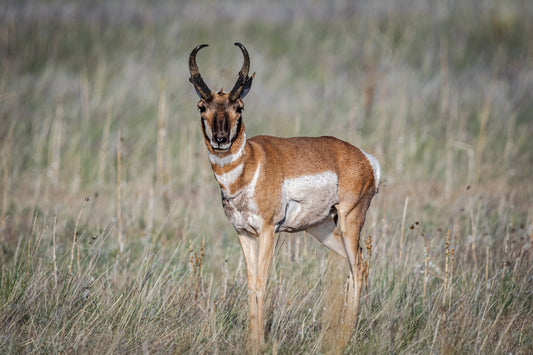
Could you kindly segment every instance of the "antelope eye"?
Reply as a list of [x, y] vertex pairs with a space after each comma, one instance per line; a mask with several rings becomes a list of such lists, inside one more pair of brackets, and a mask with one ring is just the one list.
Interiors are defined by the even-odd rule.
[[242, 107], [237, 107], [236, 110], [236, 112], [240, 114], [245, 109]]
[[199, 109], [200, 113], [204, 113], [206, 110], [205, 106], [201, 105], [203, 106], [198, 106], [198, 111]]

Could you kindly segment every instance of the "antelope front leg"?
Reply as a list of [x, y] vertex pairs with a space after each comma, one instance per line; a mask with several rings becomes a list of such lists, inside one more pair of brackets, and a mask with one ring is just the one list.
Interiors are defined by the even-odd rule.
[[274, 236], [273, 228], [266, 228], [258, 238], [243, 235], [239, 235], [240, 242], [245, 258], [247, 269], [247, 275], [249, 304], [250, 338], [253, 352], [257, 351], [263, 342], [264, 336], [264, 321], [263, 317], [264, 307], [264, 297], [269, 268], [273, 257]]
[[258, 335], [261, 343], [263, 343], [264, 335], [264, 320], [263, 316], [264, 312], [264, 298], [269, 269], [273, 258], [273, 253], [275, 239], [274, 228], [269, 226], [264, 228], [259, 237], [259, 254], [257, 268], [256, 293], [257, 301], [257, 321]]
[[258, 245], [257, 238], [251, 237], [244, 235], [239, 235], [240, 244], [244, 255], [247, 269], [247, 280], [249, 304], [249, 316], [250, 338], [252, 346], [256, 349], [262, 338], [259, 336], [262, 331], [262, 326], [259, 330], [258, 319], [258, 306], [256, 294], [257, 269], [258, 257]]

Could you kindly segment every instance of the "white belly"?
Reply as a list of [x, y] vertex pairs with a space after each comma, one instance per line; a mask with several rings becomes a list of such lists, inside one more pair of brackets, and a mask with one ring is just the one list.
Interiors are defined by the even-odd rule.
[[338, 203], [338, 176], [333, 172], [327, 171], [322, 173], [314, 175], [307, 175], [284, 180], [282, 186], [281, 217], [279, 221], [276, 225], [276, 231], [294, 232], [304, 230], [311, 226], [315, 225], [324, 221], [329, 217], [333, 206]]

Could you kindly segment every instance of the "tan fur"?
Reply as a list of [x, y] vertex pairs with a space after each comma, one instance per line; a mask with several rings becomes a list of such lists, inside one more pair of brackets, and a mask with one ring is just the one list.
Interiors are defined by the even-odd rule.
[[[363, 277], [363, 263], [359, 244], [360, 234], [371, 199], [378, 190], [380, 173], [379, 163], [371, 156], [350, 144], [333, 137], [307, 137], [283, 138], [268, 136], [258, 136], [247, 139], [241, 115], [244, 106], [240, 97], [232, 101], [229, 94], [224, 92], [205, 94], [206, 88], [201, 86], [204, 94], [198, 105], [201, 111], [204, 139], [215, 176], [221, 187], [223, 206], [227, 216], [237, 231], [246, 262], [249, 296], [250, 332], [253, 349], [257, 349], [263, 340], [264, 332], [263, 306], [265, 286], [278, 230], [291, 232], [306, 230], [324, 244], [347, 260], [351, 275], [346, 320], [355, 330]], [[249, 78], [246, 70], [243, 77]], [[193, 82], [199, 91], [199, 86]]]

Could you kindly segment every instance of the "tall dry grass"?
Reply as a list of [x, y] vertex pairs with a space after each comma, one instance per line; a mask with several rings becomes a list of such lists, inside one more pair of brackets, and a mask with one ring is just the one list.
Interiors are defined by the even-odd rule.
[[248, 329], [244, 262], [235, 234], [224, 215], [205, 152], [195, 105], [197, 98], [188, 81], [187, 56], [199, 42], [212, 44], [198, 60], [205, 80], [215, 89], [232, 85], [242, 60], [232, 43], [239, 39], [249, 49], [256, 78], [246, 102], [245, 121], [248, 135], [336, 135], [378, 156], [384, 171], [384, 184], [371, 206], [363, 233], [365, 253], [372, 255], [358, 329], [345, 348], [339, 348], [337, 313], [343, 311], [347, 266], [306, 234], [280, 235], [268, 286], [265, 352], [280, 353], [530, 353], [533, 348], [533, 293], [532, 126], [533, 78], [531, 28], [532, 7], [525, 1], [474, 1], [470, 3], [415, 1], [358, 3], [272, 2], [138, 2], [7, 2], [0, 5], [0, 247], [0, 351], [4, 353], [39, 352], [120, 353], [128, 352], [239, 353], [245, 349]]

